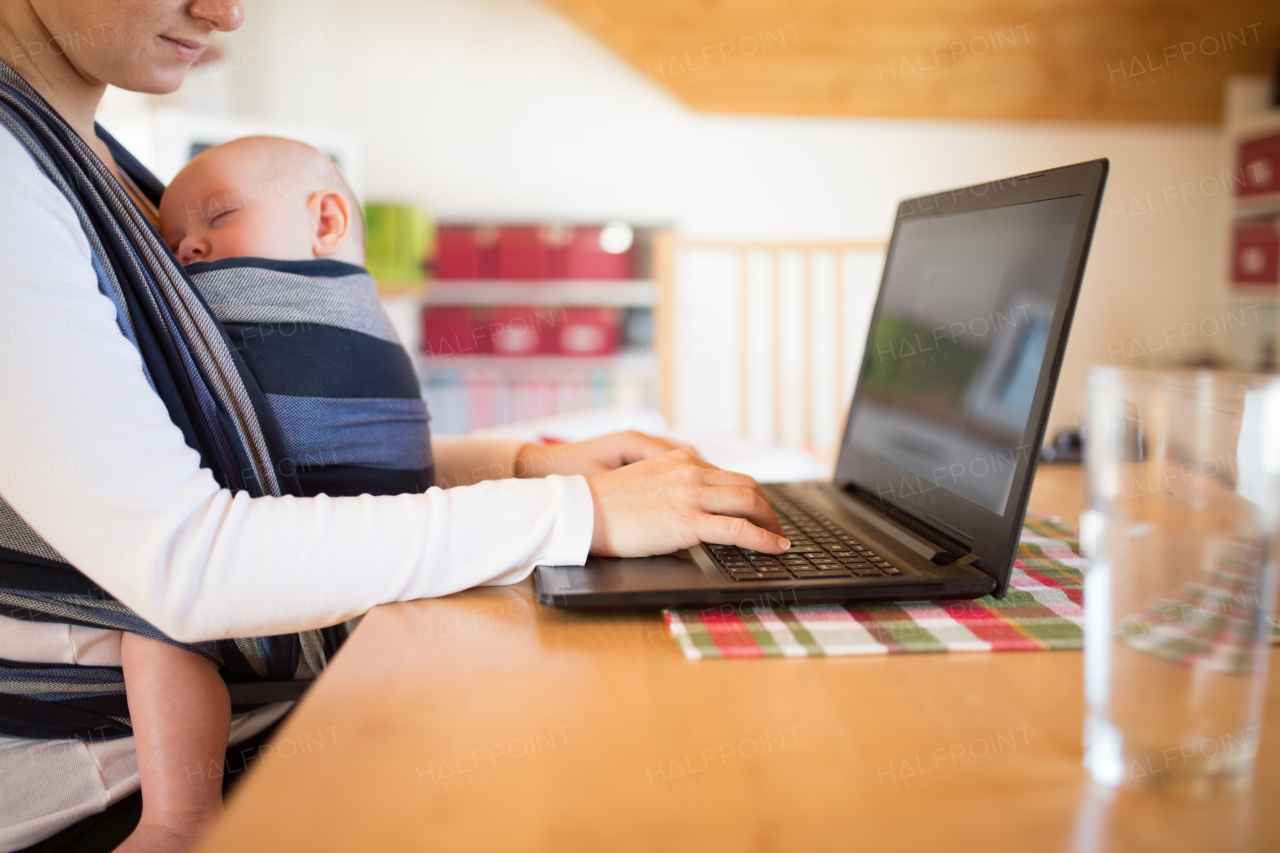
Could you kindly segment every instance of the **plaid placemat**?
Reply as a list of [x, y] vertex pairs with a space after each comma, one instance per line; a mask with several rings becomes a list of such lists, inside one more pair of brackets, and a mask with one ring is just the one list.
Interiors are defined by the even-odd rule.
[[[1256, 641], [1263, 617], [1259, 608], [1266, 551], [1261, 542], [1233, 538], [1222, 543], [1204, 568], [1204, 579], [1186, 584], [1173, 599], [1153, 601], [1146, 612], [1124, 620], [1120, 627], [1121, 636], [1130, 646], [1164, 659], [1191, 666], [1239, 675], [1251, 674], [1258, 664]], [[1273, 623], [1273, 643], [1276, 634]]]
[[912, 602], [816, 605], [754, 609], [665, 610], [667, 626], [688, 659], [862, 655], [957, 651], [1077, 650], [1083, 648], [1083, 569], [1087, 562], [1080, 556], [1077, 531], [1059, 519], [1028, 511], [1008, 593], [1002, 601], [989, 596], [972, 601]]

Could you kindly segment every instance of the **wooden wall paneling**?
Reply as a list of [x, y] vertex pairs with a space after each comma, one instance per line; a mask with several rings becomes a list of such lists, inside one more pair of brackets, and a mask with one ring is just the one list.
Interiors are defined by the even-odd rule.
[[690, 107], [710, 112], [1008, 119], [1204, 122], [1221, 121], [1223, 81], [1230, 74], [1270, 74], [1280, 47], [1280, 4], [1272, 0], [1075, 0], [1061, 4], [1032, 0], [811, 0], [803, 4], [788, 0], [545, 0]]

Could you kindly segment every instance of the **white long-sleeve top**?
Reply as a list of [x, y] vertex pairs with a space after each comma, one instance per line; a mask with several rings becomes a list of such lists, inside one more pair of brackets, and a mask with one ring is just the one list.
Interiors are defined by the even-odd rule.
[[[382, 603], [443, 595], [480, 584], [518, 582], [540, 564], [582, 565], [593, 529], [593, 502], [584, 478], [498, 479], [458, 488], [395, 496], [250, 498], [221, 488], [185, 441], [143, 373], [140, 355], [116, 326], [114, 305], [99, 291], [88, 242], [69, 203], [11, 134], [0, 130], [0, 496], [62, 556], [144, 618], [175, 639], [194, 641], [288, 633], [337, 624]], [[136, 783], [108, 795], [108, 780], [93, 789], [94, 802], [44, 804], [40, 795], [72, 768], [55, 769], [43, 758], [6, 761], [23, 744], [0, 738], [0, 850], [17, 849], [135, 790]], [[50, 647], [51, 628], [7, 621], [0, 631], [0, 657], [22, 660], [76, 660], [75, 633], [59, 626]], [[102, 773], [100, 760], [81, 761], [85, 773]], [[71, 755], [45, 749], [41, 756]], [[37, 796], [16, 796], [24, 788]]]

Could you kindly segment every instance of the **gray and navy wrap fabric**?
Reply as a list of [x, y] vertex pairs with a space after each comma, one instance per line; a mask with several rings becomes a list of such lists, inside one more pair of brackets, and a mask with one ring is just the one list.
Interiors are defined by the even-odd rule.
[[[421, 399], [408, 388], [409, 357], [373, 318], [368, 283], [358, 267], [312, 267], [299, 278], [330, 280], [302, 295], [282, 293], [230, 311], [225, 330], [190, 277], [103, 163], [49, 105], [8, 65], [0, 61], [0, 123], [20, 141], [75, 212], [90, 245], [100, 290], [114, 303], [120, 333], [139, 349], [147, 378], [183, 436], [221, 486], [253, 497], [331, 493], [419, 491], [430, 484], [431, 467]], [[0, 496], [0, 615], [13, 619], [123, 630], [180, 645], [217, 662], [229, 687], [234, 713], [298, 697], [348, 635], [355, 621], [297, 634], [180, 644], [164, 635], [71, 565]], [[120, 668], [0, 661], [0, 735], [33, 738], [112, 738], [132, 734]], [[96, 128], [120, 168], [157, 204], [164, 187], [104, 130]], [[371, 447], [380, 437], [404, 435], [411, 420], [424, 427], [413, 443], [397, 451]], [[208, 293], [226, 294], [239, 270], [208, 269]], [[278, 290], [296, 272], [251, 265], [249, 276], [270, 276]], [[287, 336], [282, 333], [287, 323], [310, 323], [308, 334]], [[370, 423], [390, 415], [393, 425]], [[322, 424], [338, 425], [332, 438]], [[361, 283], [347, 292], [343, 280]]]
[[285, 454], [279, 466], [296, 475], [305, 495], [395, 494], [426, 491], [432, 484], [433, 472], [427, 410], [415, 368], [378, 300], [374, 280], [363, 268], [332, 260], [283, 261], [254, 258], [233, 258], [189, 265], [187, 271], [258, 383], [279, 426]]

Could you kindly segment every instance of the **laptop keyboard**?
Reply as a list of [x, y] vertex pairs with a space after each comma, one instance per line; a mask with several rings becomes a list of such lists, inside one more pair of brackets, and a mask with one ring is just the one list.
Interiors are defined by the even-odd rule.
[[703, 545], [722, 572], [734, 581], [757, 580], [816, 581], [857, 577], [902, 576], [902, 571], [824, 515], [800, 504], [775, 484], [769, 484], [762, 487], [774, 508], [785, 535], [792, 547], [782, 555], [773, 555], [726, 545]]

